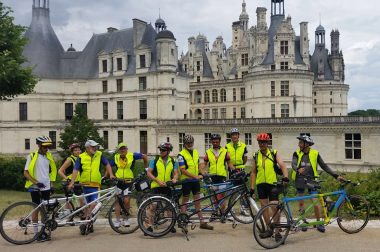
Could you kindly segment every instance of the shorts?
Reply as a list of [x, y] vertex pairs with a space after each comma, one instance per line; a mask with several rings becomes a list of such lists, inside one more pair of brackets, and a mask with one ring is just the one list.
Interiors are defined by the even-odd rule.
[[210, 175], [210, 177], [213, 183], [224, 183], [226, 181], [226, 177], [217, 175]]
[[[85, 194], [94, 193], [92, 192], [97, 192], [98, 190], [98, 188], [96, 187], [83, 187], [83, 193]], [[89, 203], [94, 201], [98, 198], [98, 194], [94, 194], [84, 197], [86, 198], [86, 202]]]
[[168, 187], [157, 187], [152, 189], [153, 194], [156, 194], [165, 196], [170, 197], [171, 195], [171, 189]]
[[32, 202], [38, 204], [38, 206], [41, 202], [41, 198], [43, 200], [49, 200], [50, 196], [50, 190], [46, 190], [42, 191], [30, 191], [32, 200]]
[[278, 192], [276, 187], [275, 185], [267, 184], [268, 183], [257, 184], [257, 191], [259, 199], [268, 199], [269, 197], [269, 201], [277, 201], [279, 198]]
[[[306, 189], [307, 188], [296, 188], [297, 194], [304, 194]], [[311, 190], [313, 189], [308, 188], [308, 193], [311, 194], [316, 194], [319, 193], [315, 190]]]
[[186, 179], [182, 185], [182, 189], [183, 195], [184, 197], [188, 197], [190, 194], [191, 191], [193, 195], [200, 193], [200, 182], [198, 181], [194, 181], [186, 182]]

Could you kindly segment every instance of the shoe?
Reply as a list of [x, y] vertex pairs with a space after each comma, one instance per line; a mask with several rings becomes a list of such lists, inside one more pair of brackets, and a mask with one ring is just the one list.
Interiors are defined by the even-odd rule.
[[309, 229], [306, 227], [302, 227], [301, 230], [303, 232], [305, 232]]
[[259, 236], [261, 239], [265, 239], [271, 237], [273, 235], [273, 231], [271, 230], [267, 230], [264, 232], [259, 234]]
[[121, 224], [122, 223], [118, 220], [117, 220], [113, 222], [115, 228], [120, 228]]
[[80, 232], [81, 235], [86, 235], [86, 224], [82, 224], [79, 226]]
[[172, 233], [176, 233], [176, 229], [174, 227], [169, 231]]
[[89, 233], [93, 233], [94, 231], [93, 224], [90, 224], [90, 226], [88, 228]]
[[275, 241], [277, 242], [281, 241], [282, 237], [283, 236], [279, 233], [276, 233], [275, 236]]
[[243, 207], [241, 207], [240, 210], [241, 215], [245, 216], [249, 216], [250, 215], [247, 210], [248, 209], [246, 209]]
[[323, 225], [318, 225], [317, 228], [318, 231], [322, 233], [326, 232], [325, 231], [325, 226]]
[[38, 236], [36, 240], [39, 242], [43, 242], [51, 240], [51, 237], [45, 232], [42, 233]]
[[200, 229], [213, 230], [214, 228], [214, 227], [205, 222], [204, 222], [200, 224]]
[[[153, 228], [152, 227], [148, 227], [147, 230], [147, 231], [152, 232], [153, 232]], [[144, 233], [144, 236], [148, 236], [148, 234]]]
[[121, 225], [125, 226], [126, 227], [130, 227], [131, 224], [130, 223], [128, 219], [127, 220], [123, 220], [121, 223]]

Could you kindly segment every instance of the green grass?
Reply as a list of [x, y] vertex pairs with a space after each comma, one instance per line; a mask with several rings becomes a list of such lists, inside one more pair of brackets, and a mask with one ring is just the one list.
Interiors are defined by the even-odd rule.
[[0, 190], [0, 213], [4, 211], [9, 205], [19, 201], [31, 201], [31, 198], [30, 193], [26, 192], [12, 191], [4, 190]]

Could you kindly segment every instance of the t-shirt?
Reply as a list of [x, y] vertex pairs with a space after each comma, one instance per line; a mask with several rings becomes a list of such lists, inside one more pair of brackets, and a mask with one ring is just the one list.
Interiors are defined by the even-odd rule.
[[[47, 160], [47, 156], [39, 153], [35, 164], [35, 179], [39, 182], [44, 184], [45, 188], [40, 189], [41, 191], [50, 190], [50, 163], [48, 159]], [[32, 159], [31, 155], [28, 155], [24, 170], [28, 170], [29, 165]], [[37, 186], [32, 184], [31, 188], [37, 188]]]

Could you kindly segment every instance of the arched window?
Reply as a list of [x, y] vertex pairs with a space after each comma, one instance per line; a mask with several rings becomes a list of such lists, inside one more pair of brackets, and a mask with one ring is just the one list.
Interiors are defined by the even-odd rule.
[[197, 109], [195, 112], [195, 119], [200, 120], [202, 119], [202, 113], [201, 109]]
[[195, 100], [195, 103], [201, 103], [202, 95], [201, 91], [197, 90], [195, 93], [195, 98], [194, 96]]
[[225, 89], [221, 89], [220, 94], [220, 98], [221, 102], [226, 102], [226, 90]]
[[204, 93], [204, 103], [209, 103], [210, 101], [210, 97], [209, 90], [205, 90]]
[[218, 91], [215, 89], [213, 89], [212, 92], [212, 102], [218, 102]]

